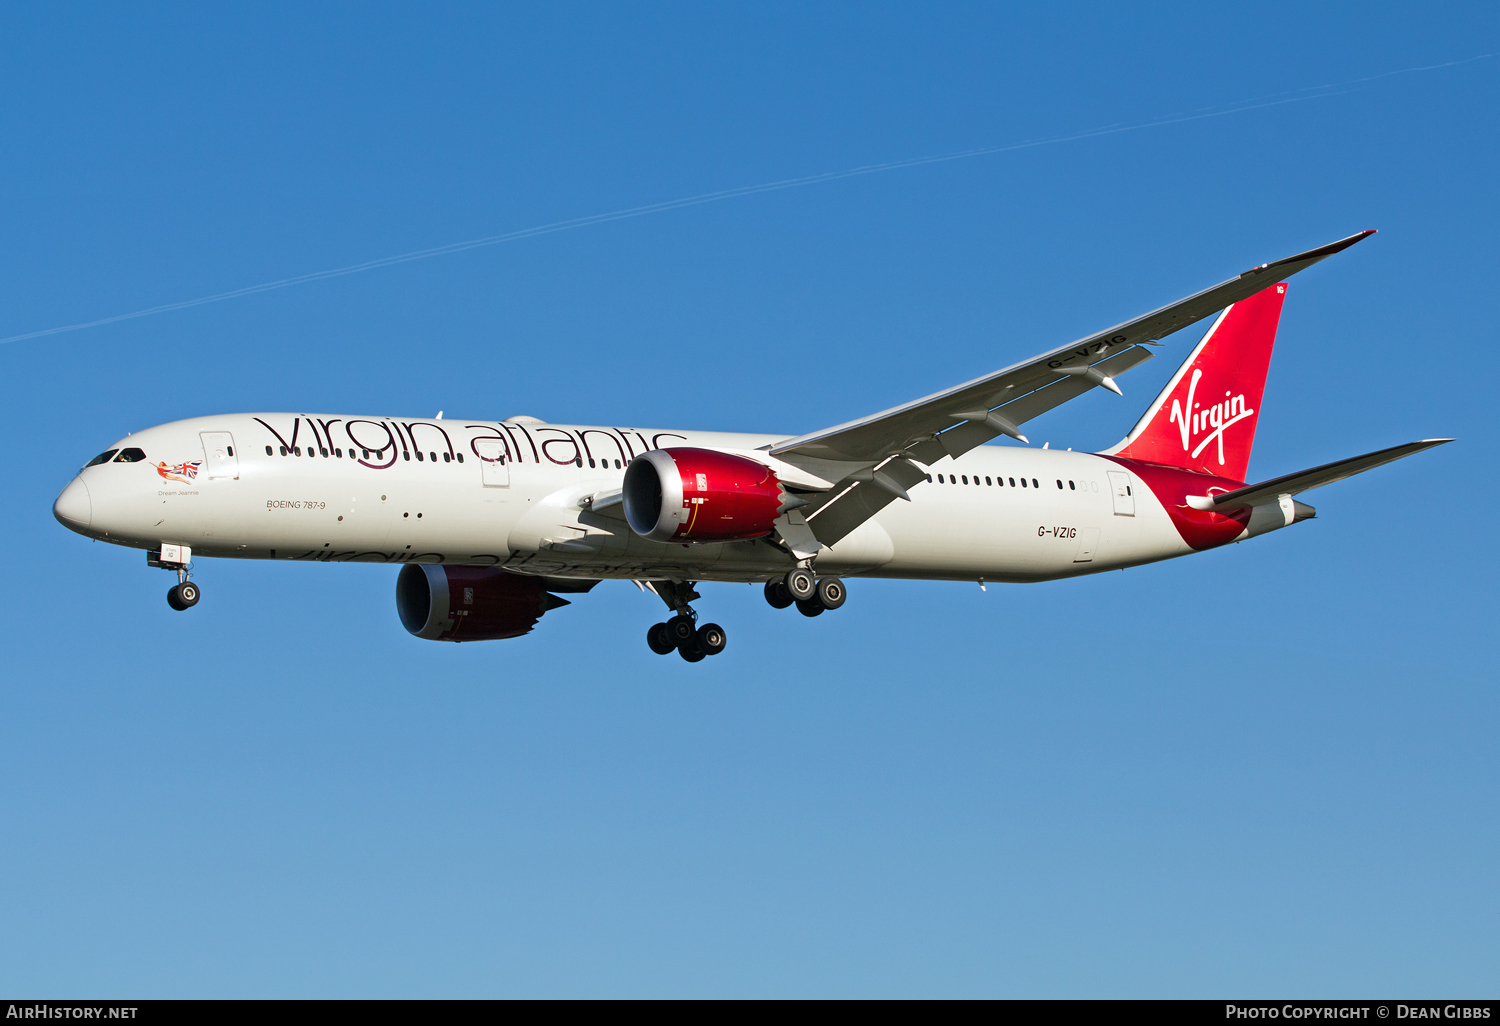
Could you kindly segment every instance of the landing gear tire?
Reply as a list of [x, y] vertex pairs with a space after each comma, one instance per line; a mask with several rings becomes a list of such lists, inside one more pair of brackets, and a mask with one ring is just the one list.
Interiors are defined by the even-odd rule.
[[680, 648], [684, 645], [689, 645], [695, 640], [696, 632], [696, 625], [691, 617], [679, 614], [669, 619], [665, 624], [667, 635], [674, 646]]
[[706, 658], [706, 654], [694, 645], [687, 645], [679, 647], [678, 652], [685, 661], [692, 663], [698, 662]]
[[173, 586], [167, 593], [167, 601], [170, 607], [177, 611], [183, 611], [197, 604], [200, 597], [200, 592], [196, 584], [188, 581]]
[[847, 590], [840, 580], [833, 578], [829, 578], [818, 581], [816, 590], [816, 596], [818, 600], [825, 609], [832, 610], [837, 609], [843, 605], [847, 597]]
[[717, 655], [723, 651], [727, 643], [727, 635], [722, 627], [712, 622], [699, 628], [695, 638], [696, 647], [706, 655]]
[[815, 595], [812, 599], [798, 600], [796, 603], [797, 608], [804, 616], [813, 617], [820, 615], [825, 611], [825, 608]]
[[659, 655], [667, 655], [672, 653], [677, 647], [668, 632], [668, 625], [664, 623], [657, 623], [648, 629], [647, 638], [647, 644], [653, 652]]
[[797, 568], [788, 572], [783, 579], [784, 586], [791, 598], [800, 603], [813, 597], [816, 590], [816, 579], [811, 571], [801, 568]]
[[780, 609], [786, 608], [793, 604], [794, 600], [790, 593], [784, 580], [779, 579], [765, 583], [765, 594], [766, 600], [773, 608]]

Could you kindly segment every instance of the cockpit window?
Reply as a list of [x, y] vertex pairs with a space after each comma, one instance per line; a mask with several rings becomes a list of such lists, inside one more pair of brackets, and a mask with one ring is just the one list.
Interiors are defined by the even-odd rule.
[[120, 451], [114, 462], [130, 463], [142, 461], [146, 459], [145, 453], [140, 448], [126, 448]]
[[104, 452], [94, 458], [86, 464], [86, 467], [92, 467], [108, 462], [120, 450], [112, 449]]

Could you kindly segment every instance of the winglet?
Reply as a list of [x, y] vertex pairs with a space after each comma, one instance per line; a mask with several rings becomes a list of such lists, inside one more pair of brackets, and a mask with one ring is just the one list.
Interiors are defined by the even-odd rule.
[[1252, 268], [1242, 273], [1239, 277], [1244, 278], [1295, 263], [1299, 263], [1306, 266], [1347, 249], [1371, 235], [1376, 234], [1376, 230], [1369, 229], [1321, 247]]

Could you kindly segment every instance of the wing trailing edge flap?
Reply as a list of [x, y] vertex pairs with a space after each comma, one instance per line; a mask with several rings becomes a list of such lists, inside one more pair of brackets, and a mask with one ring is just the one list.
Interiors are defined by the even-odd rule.
[[1453, 438], [1421, 440], [1354, 457], [1251, 485], [1218, 495], [1188, 497], [1189, 504], [1201, 510], [1220, 510], [1249, 508], [1336, 482], [1453, 440]]
[[948, 415], [954, 420], [962, 422], [956, 426], [908, 448], [905, 452], [917, 461], [930, 466], [944, 456], [957, 457], [1003, 434], [1027, 441], [1013, 429], [1100, 385], [1111, 387], [1116, 377], [1152, 358], [1155, 354], [1140, 346], [1134, 346], [1102, 361], [1076, 368], [1089, 373], [1075, 373], [1073, 366], [1054, 369], [1057, 377], [1024, 394], [1009, 388], [989, 398], [998, 399], [997, 408], [962, 412]]
[[904, 492], [926, 479], [926, 472], [914, 463], [904, 459], [895, 459], [876, 470], [862, 472], [863, 480], [857, 480], [833, 499], [808, 516], [807, 523], [813, 534], [823, 544], [832, 547], [887, 505], [898, 498], [908, 498]]

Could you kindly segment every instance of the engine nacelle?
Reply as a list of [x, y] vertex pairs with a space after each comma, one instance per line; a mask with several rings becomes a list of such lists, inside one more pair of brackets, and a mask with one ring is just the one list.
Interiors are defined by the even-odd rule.
[[632, 459], [623, 481], [623, 505], [627, 521], [635, 534], [659, 542], [719, 542], [757, 538], [770, 534], [787, 498], [773, 470], [749, 458], [707, 449], [680, 447], [648, 451]]
[[424, 639], [455, 642], [493, 640], [518, 637], [528, 633], [547, 610], [570, 603], [545, 591], [544, 582], [537, 578], [511, 574], [499, 568], [408, 564], [401, 569], [396, 586], [396, 605], [402, 624], [411, 634]]

